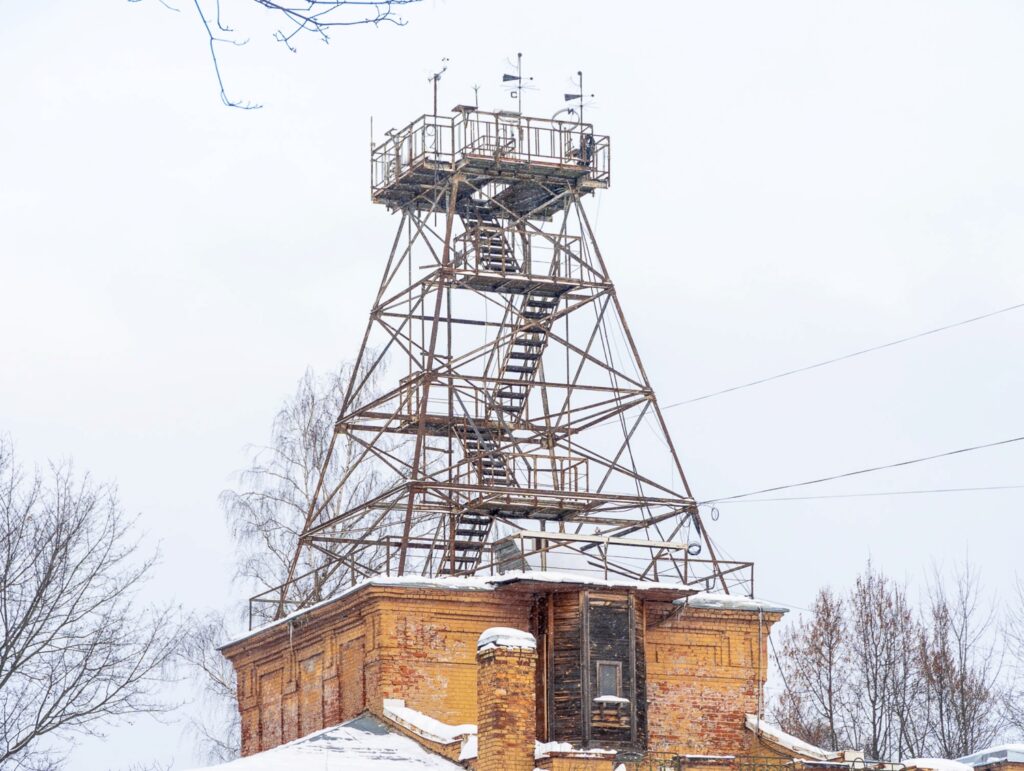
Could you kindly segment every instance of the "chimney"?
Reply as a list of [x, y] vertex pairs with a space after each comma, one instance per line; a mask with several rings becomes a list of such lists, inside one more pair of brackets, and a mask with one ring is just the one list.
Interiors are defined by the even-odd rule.
[[495, 627], [485, 631], [479, 638], [477, 651], [478, 679], [478, 756], [476, 771], [533, 771], [536, 722], [536, 640], [532, 634], [512, 628]]

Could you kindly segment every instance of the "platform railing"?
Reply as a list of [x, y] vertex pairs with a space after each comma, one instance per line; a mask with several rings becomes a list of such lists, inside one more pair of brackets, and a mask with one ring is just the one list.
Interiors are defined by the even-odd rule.
[[374, 195], [399, 182], [409, 171], [429, 169], [453, 171], [461, 162], [470, 159], [543, 166], [553, 169], [573, 170], [605, 186], [610, 182], [610, 143], [607, 135], [595, 135], [591, 124], [488, 112], [468, 112], [451, 116], [423, 115], [403, 128], [388, 132], [388, 139], [371, 150], [371, 186]]

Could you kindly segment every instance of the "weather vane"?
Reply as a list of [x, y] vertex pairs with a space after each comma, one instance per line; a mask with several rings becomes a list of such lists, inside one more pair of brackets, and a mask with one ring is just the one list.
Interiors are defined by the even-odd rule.
[[438, 83], [442, 76], [446, 71], [448, 67], [449, 58], [445, 57], [442, 60], [442, 68], [437, 72], [433, 74], [428, 78], [428, 82], [432, 82], [433, 86], [433, 115], [436, 117], [438, 113]]
[[[577, 75], [579, 80], [578, 85], [579, 89], [579, 93], [567, 93], [563, 95], [566, 102], [578, 100], [579, 120], [581, 124], [584, 122], [583, 116], [584, 100], [585, 97], [594, 98], [594, 94], [585, 94], [583, 87], [583, 75], [582, 71], [577, 71]], [[570, 107], [566, 110], [571, 114], [575, 111], [575, 107]]]
[[516, 83], [510, 92], [510, 96], [518, 101], [518, 111], [521, 116], [522, 112], [522, 93], [525, 81], [532, 81], [533, 77], [524, 77], [522, 73], [522, 53], [517, 53], [517, 71], [515, 75], [509, 74], [503, 74], [502, 79], [502, 83]]

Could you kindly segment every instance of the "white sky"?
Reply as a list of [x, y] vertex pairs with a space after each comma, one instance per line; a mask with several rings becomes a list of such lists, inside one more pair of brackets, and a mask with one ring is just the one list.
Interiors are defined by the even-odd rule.
[[[273, 27], [244, 0], [224, 0], [226, 14], [253, 42], [222, 54], [231, 93], [267, 104], [260, 112], [230, 110], [220, 106], [202, 32], [186, 0], [176, 14], [152, 0], [137, 4], [54, 1], [9, 7], [0, 36], [0, 430], [11, 433], [27, 462], [69, 455], [100, 478], [114, 480], [165, 556], [148, 593], [196, 609], [232, 601], [231, 548], [216, 497], [244, 462], [246, 444], [265, 440], [274, 411], [308, 365], [322, 370], [355, 353], [396, 220], [368, 200], [369, 115], [380, 133], [430, 109], [428, 75], [443, 55], [452, 59], [441, 89], [442, 107], [472, 101], [472, 84], [481, 84], [481, 107], [511, 107], [499, 84], [505, 58], [520, 50], [539, 90], [527, 94], [525, 111], [548, 116], [561, 106], [569, 75], [581, 68], [597, 100], [588, 117], [613, 138], [613, 187], [590, 205], [599, 238], [660, 401], [668, 403], [1024, 301], [1024, 99], [1024, 7], [1015, 2], [685, 2], [661, 3], [428, 1], [407, 10], [408, 27], [339, 31], [330, 47], [306, 39], [294, 56], [270, 39]], [[1024, 434], [1024, 310], [855, 360], [666, 413], [697, 498], [716, 497]], [[730, 555], [757, 561], [758, 595], [801, 607], [822, 583], [848, 584], [870, 555], [887, 571], [916, 582], [933, 563], [953, 564], [968, 552], [991, 589], [1006, 592], [1020, 561], [1022, 490], [1002, 492], [724, 506], [713, 534]], [[1016, 445], [802, 491], [807, 494], [1024, 483], [1024, 446]], [[78, 749], [71, 768], [105, 768], [172, 754], [179, 769], [196, 760], [179, 727], [142, 722]]]

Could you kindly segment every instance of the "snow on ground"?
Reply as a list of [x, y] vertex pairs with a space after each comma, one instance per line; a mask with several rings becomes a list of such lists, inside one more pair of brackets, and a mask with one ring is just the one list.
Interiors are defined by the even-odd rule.
[[303, 738], [260, 753], [226, 763], [208, 767], [205, 771], [462, 771], [462, 766], [427, 751], [411, 738], [389, 731], [386, 726], [370, 716], [364, 715], [341, 725], [311, 734]]

